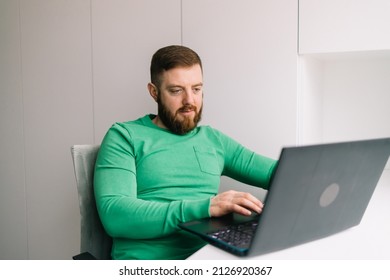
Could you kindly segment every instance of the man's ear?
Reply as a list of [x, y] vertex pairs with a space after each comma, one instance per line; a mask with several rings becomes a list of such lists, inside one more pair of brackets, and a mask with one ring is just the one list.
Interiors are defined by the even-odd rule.
[[157, 88], [154, 84], [150, 83], [148, 83], [147, 88], [148, 86], [148, 90], [153, 99], [157, 102], [158, 96], [158, 92]]

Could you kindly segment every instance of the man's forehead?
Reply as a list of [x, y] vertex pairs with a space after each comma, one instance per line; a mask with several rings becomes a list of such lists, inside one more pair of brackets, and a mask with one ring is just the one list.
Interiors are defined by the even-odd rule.
[[191, 81], [197, 83], [202, 83], [203, 79], [203, 76], [201, 68], [199, 64], [197, 64], [192, 66], [186, 67], [177, 67], [164, 71], [162, 75], [162, 80], [167, 82], [171, 82], [175, 83], [176, 82]]

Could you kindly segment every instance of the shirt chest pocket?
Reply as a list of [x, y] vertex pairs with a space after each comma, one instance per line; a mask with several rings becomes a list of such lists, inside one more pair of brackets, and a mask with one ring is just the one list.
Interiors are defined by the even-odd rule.
[[203, 147], [195, 146], [194, 149], [195, 154], [201, 171], [212, 175], [221, 175], [221, 171], [218, 160], [216, 150], [212, 147]]

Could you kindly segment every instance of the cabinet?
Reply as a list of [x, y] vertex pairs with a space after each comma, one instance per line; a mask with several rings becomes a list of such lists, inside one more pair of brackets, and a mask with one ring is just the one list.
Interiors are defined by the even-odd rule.
[[299, 143], [304, 144], [316, 142], [327, 142], [386, 137], [390, 137], [390, 127], [388, 123], [390, 116], [390, 79], [390, 36], [388, 36], [390, 29], [390, 2], [385, 0], [363, 1], [344, 0], [340, 1], [318, 0], [299, 0], [299, 64], [298, 125]]
[[317, 53], [340, 52], [380, 50], [390, 49], [390, 1], [386, 0], [299, 0], [299, 53]]

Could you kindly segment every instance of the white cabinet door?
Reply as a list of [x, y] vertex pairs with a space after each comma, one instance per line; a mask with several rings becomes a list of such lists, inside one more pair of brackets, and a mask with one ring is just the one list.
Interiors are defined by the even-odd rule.
[[313, 53], [378, 50], [390, 49], [390, 0], [299, 0], [299, 52], [302, 54]]

